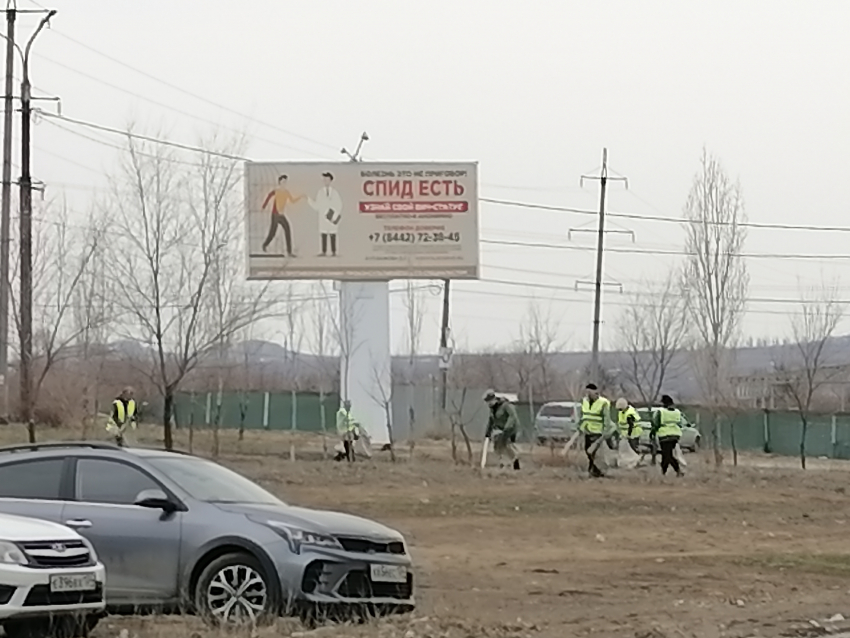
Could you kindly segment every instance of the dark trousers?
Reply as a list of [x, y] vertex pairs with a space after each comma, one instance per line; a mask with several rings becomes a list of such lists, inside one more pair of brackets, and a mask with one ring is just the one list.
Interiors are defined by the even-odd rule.
[[631, 448], [635, 453], [639, 453], [639, 440], [638, 436], [633, 438], [628, 438], [628, 442]]
[[335, 461], [339, 461], [346, 460], [349, 462], [354, 462], [355, 460], [354, 443], [351, 441], [343, 441], [343, 445], [344, 451], [337, 453], [334, 458]]
[[584, 446], [589, 465], [588, 470], [591, 476], [596, 477], [600, 477], [604, 475], [602, 471], [596, 466], [593, 455], [590, 454], [590, 449], [596, 441], [600, 439], [601, 434], [585, 434], [585, 442]]
[[668, 468], [671, 467], [677, 474], [681, 474], [680, 466], [674, 455], [675, 448], [680, 438], [672, 435], [668, 437], [662, 437], [658, 440], [661, 452], [661, 466], [662, 474], [666, 475]]
[[286, 245], [286, 254], [291, 257], [292, 255], [291, 230], [290, 225], [285, 215], [277, 213], [272, 213], [270, 225], [268, 233], [262, 247], [264, 251], [266, 250], [275, 237], [278, 226], [282, 226]]
[[332, 255], [336, 256], [337, 249], [336, 244], [336, 234], [322, 233], [321, 236], [321, 242], [322, 254], [323, 256], [327, 254], [328, 242], [328, 238], [330, 238], [330, 243]]

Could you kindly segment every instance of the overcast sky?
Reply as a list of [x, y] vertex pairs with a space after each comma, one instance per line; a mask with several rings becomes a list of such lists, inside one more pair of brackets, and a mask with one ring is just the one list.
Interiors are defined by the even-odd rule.
[[[371, 137], [363, 152], [366, 160], [478, 160], [482, 197], [592, 209], [598, 205], [598, 185], [579, 186], [579, 175], [597, 170], [606, 145], [612, 170], [629, 178], [629, 191], [613, 183], [609, 201], [610, 211], [678, 218], [705, 144], [741, 182], [750, 221], [850, 226], [850, 73], [850, 2], [759, 0], [573, 2], [562, 0], [490, 1], [312, 0], [308, 2], [192, 0], [54, 0], [53, 28], [38, 37], [31, 63], [31, 80], [40, 91], [60, 96], [65, 116], [115, 127], [134, 121], [189, 144], [216, 125], [250, 132], [249, 157], [260, 160], [341, 159], [339, 147], [354, 145], [364, 129]], [[593, 296], [588, 285], [575, 290], [576, 281], [592, 278], [594, 237], [588, 232], [566, 237], [570, 228], [593, 228], [594, 217], [485, 204], [481, 206], [483, 280], [454, 286], [452, 324], [461, 342], [475, 349], [516, 339], [523, 316], [534, 298], [560, 322], [560, 336], [570, 349], [589, 346]], [[63, 123], [64, 130], [44, 120], [34, 128], [33, 171], [54, 196], [63, 192], [81, 214], [103, 183], [121, 138]], [[786, 336], [801, 286], [840, 278], [843, 298], [850, 300], [850, 259], [751, 258], [747, 259], [752, 279], [746, 335]], [[610, 228], [635, 232], [607, 235], [606, 279], [634, 293], [663, 277], [676, 258], [651, 254], [651, 250], [682, 250], [684, 233], [679, 224], [612, 218]], [[750, 229], [746, 253], [846, 255], [850, 233]], [[614, 346], [614, 323], [626, 298], [611, 287], [604, 296], [602, 346]], [[431, 296], [424, 337], [425, 350], [436, 350], [440, 300]], [[401, 295], [393, 295], [393, 344], [400, 349], [404, 331]], [[18, 39], [27, 38], [38, 18], [21, 17]], [[533, 245], [516, 247], [491, 242], [508, 240]], [[535, 247], [535, 243], [564, 244], [562, 249]]]

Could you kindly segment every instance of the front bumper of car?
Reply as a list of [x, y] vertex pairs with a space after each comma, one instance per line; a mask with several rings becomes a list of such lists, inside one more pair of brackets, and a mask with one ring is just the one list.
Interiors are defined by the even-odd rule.
[[[404, 613], [415, 609], [414, 578], [410, 557], [406, 553], [400, 554], [363, 552], [321, 547], [303, 546], [298, 554], [289, 551], [289, 546], [285, 543], [273, 553], [280, 579], [284, 611], [312, 607], [318, 610], [343, 609], [347, 607], [366, 607], [377, 613]], [[403, 576], [403, 581], [399, 578], [388, 579], [386, 573], [374, 578], [372, 565], [388, 567], [384, 572], [396, 572], [393, 576]]]
[[[46, 569], [0, 563], [0, 621], [20, 618], [68, 614], [98, 614], [103, 612], [105, 608], [104, 589], [105, 585], [105, 569], [101, 563], [84, 567]], [[92, 574], [96, 588], [84, 591], [51, 591], [52, 576], [80, 576]]]

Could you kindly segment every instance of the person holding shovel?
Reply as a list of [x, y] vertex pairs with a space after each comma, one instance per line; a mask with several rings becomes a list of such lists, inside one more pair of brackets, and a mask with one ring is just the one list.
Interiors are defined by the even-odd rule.
[[510, 460], [514, 470], [520, 470], [520, 463], [515, 446], [516, 436], [519, 425], [519, 419], [516, 409], [510, 401], [497, 395], [493, 390], [488, 390], [483, 398], [490, 408], [487, 432], [487, 437], [493, 441], [494, 449], [498, 456], [502, 467], [502, 459], [506, 454]]
[[610, 401], [599, 394], [598, 387], [590, 382], [586, 387], [586, 395], [582, 402], [581, 411], [580, 429], [584, 434], [585, 441], [584, 446], [589, 463], [588, 472], [592, 478], [604, 477], [604, 472], [595, 464], [595, 457], [602, 443], [616, 433], [617, 429], [611, 421], [610, 412]]

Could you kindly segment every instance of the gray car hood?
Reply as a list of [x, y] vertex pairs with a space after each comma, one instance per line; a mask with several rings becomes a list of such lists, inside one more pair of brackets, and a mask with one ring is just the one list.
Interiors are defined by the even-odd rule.
[[254, 520], [263, 521], [275, 521], [311, 532], [340, 536], [388, 541], [403, 541], [403, 536], [397, 531], [371, 520], [343, 513], [284, 505], [229, 504], [215, 504], [224, 511], [243, 514]]

